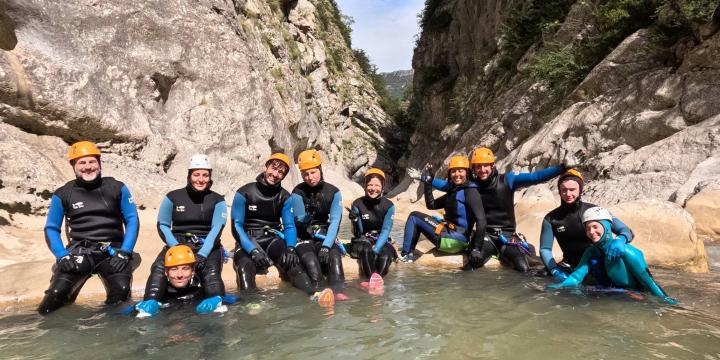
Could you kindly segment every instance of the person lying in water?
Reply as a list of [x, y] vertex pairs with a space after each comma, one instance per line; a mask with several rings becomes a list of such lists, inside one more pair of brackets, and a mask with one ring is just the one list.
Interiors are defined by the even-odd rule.
[[[605, 273], [612, 287], [642, 290], [649, 292], [670, 304], [678, 304], [679, 301], [668, 296], [664, 290], [655, 282], [648, 268], [641, 251], [630, 244], [626, 244], [620, 252], [620, 256], [612, 259], [605, 259]], [[548, 288], [554, 289], [579, 286], [588, 273], [592, 265], [606, 258], [605, 245], [609, 242], [613, 241], [615, 236], [611, 231], [613, 218], [609, 211], [600, 207], [593, 207], [584, 212], [582, 218], [586, 231], [587, 237], [592, 241], [593, 245], [586, 249], [575, 271], [566, 279], [559, 283], [549, 285]]]
[[135, 305], [138, 317], [147, 317], [156, 315], [160, 309], [179, 305], [199, 303], [196, 308], [196, 312], [203, 314], [223, 310], [222, 305], [223, 301], [230, 303], [234, 303], [236, 299], [230, 296], [213, 296], [203, 300], [204, 294], [200, 279], [195, 272], [196, 257], [193, 251], [189, 246], [180, 244], [172, 247], [166, 251], [164, 260], [165, 274], [167, 282], [165, 291], [159, 300], [153, 298], [145, 300]]

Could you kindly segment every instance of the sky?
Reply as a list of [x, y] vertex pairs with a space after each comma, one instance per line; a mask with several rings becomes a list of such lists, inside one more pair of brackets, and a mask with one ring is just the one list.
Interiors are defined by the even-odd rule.
[[424, 0], [336, 0], [342, 13], [353, 18], [355, 22], [352, 26], [352, 47], [364, 49], [380, 72], [386, 72], [411, 69], [412, 54], [415, 42], [415, 38], [419, 31], [417, 16], [424, 6]]

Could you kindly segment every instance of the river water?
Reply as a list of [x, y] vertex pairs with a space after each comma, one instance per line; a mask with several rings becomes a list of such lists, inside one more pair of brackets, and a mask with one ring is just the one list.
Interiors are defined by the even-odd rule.
[[[384, 295], [369, 295], [356, 280], [347, 282], [349, 301], [335, 303], [333, 308], [323, 308], [289, 285], [244, 296], [224, 314], [195, 315], [192, 307], [163, 311], [155, 318], [141, 319], [116, 314], [118, 308], [108, 309], [99, 302], [71, 305], [43, 318], [29, 310], [0, 315], [0, 359], [138, 359], [142, 358], [163, 359], [409, 359], [413, 358], [472, 359], [720, 359], [720, 270], [715, 255], [711, 255], [712, 272], [708, 274], [692, 275], [677, 272], [656, 270], [654, 274], [670, 295], [682, 300], [682, 306], [666, 306], [649, 295], [641, 302], [623, 294], [581, 293], [577, 291], [543, 291], [550, 279], [517, 273], [508, 269], [484, 269], [473, 272], [442, 270], [407, 264], [396, 264], [387, 277]], [[717, 248], [709, 248], [709, 254], [720, 254]]]

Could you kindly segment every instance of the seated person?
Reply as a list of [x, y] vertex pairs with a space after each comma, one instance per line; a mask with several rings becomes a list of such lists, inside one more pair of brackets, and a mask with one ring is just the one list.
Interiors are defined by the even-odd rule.
[[[558, 178], [558, 189], [561, 200], [560, 206], [549, 212], [543, 220], [540, 236], [540, 255], [547, 271], [559, 281], [563, 281], [578, 265], [580, 259], [587, 248], [592, 246], [592, 242], [586, 237], [584, 225], [581, 220], [582, 215], [587, 209], [598, 206], [584, 201], [581, 197], [584, 186], [584, 179], [582, 174], [574, 169], [569, 169]], [[613, 216], [611, 232], [618, 234], [613, 242], [607, 244], [605, 251], [609, 260], [619, 256], [619, 250], [627, 243], [631, 242], [634, 236], [631, 230], [621, 221]], [[558, 264], [553, 257], [552, 250], [555, 238], [562, 252], [562, 261]]]
[[[641, 290], [648, 291], [670, 304], [679, 304], [677, 300], [670, 297], [664, 291], [654, 280], [645, 262], [642, 252], [633, 246], [628, 244], [619, 249], [619, 256], [611, 260], [605, 260], [604, 271], [612, 287]], [[593, 245], [586, 249], [575, 271], [566, 279], [560, 283], [552, 284], [548, 287], [554, 289], [568, 287], [574, 287], [580, 285], [594, 262], [602, 261], [605, 256], [605, 245], [609, 242], [613, 241], [615, 237], [611, 230], [613, 218], [609, 211], [600, 207], [594, 207], [584, 211], [582, 220], [585, 225], [587, 237], [592, 241]]]
[[[192, 249], [186, 245], [176, 245], [165, 252], [164, 262], [165, 270], [165, 289], [159, 299], [147, 299], [135, 305], [135, 309], [138, 313], [137, 317], [147, 317], [156, 315], [161, 307], [165, 308], [178, 305], [200, 303], [196, 308], [197, 313], [209, 313], [215, 311], [220, 312], [226, 310], [222, 305], [223, 300], [229, 303], [233, 303], [235, 299], [215, 296], [203, 300], [204, 292], [199, 279], [195, 272], [196, 257]], [[151, 289], [146, 289], [146, 294]]]
[[[471, 242], [478, 247], [469, 251], [469, 267], [478, 268], [484, 263], [480, 253], [486, 228], [486, 221], [481, 198], [474, 184], [470, 182], [468, 177], [470, 164], [469, 159], [462, 154], [451, 158], [448, 167], [448, 177], [452, 186], [444, 195], [437, 199], [433, 197], [432, 188], [429, 183], [424, 182], [424, 193], [427, 209], [445, 209], [444, 218], [439, 221], [430, 215], [415, 211], [411, 213], [406, 221], [402, 251], [404, 255], [401, 259], [404, 263], [412, 261], [411, 257], [421, 233], [437, 246], [438, 250], [449, 253], [455, 253], [467, 250]], [[474, 236], [470, 236], [474, 226], [475, 228]]]
[[389, 271], [389, 267], [397, 257], [396, 251], [389, 241], [389, 237], [393, 222], [395, 209], [394, 204], [383, 195], [383, 188], [386, 180], [384, 172], [377, 168], [371, 168], [365, 174], [364, 179], [365, 195], [354, 200], [349, 211], [349, 218], [352, 225], [351, 254], [358, 258], [360, 275], [365, 278], [370, 278], [372, 274], [376, 273], [384, 277]]

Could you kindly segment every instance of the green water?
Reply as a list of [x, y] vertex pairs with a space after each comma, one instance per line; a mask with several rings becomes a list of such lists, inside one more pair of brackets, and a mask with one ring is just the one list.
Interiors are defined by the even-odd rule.
[[[708, 247], [712, 273], [696, 275], [657, 270], [653, 273], [670, 295], [683, 301], [682, 307], [665, 306], [652, 297], [637, 302], [622, 294], [575, 294], [570, 291], [552, 292], [542, 291], [551, 280], [503, 269], [468, 272], [441, 270], [410, 264], [395, 264], [387, 277], [384, 296], [371, 296], [360, 287], [358, 280], [348, 282], [349, 301], [336, 303], [333, 309], [324, 309], [288, 284], [250, 296], [246, 295], [225, 314], [195, 315], [193, 307], [163, 311], [152, 319], [139, 319], [115, 314], [120, 308], [107, 309], [100, 302], [71, 305], [44, 317], [30, 311], [0, 314], [0, 359], [332, 359], [408, 359], [423, 358], [456, 359], [705, 359], [720, 359], [720, 248]], [[396, 224], [392, 237], [401, 242], [402, 224]], [[349, 238], [349, 229], [343, 225], [340, 237]], [[248, 303], [260, 304], [260, 310], [249, 309]]]
[[[68, 306], [45, 318], [30, 312], [1, 315], [0, 324], [0, 359], [182, 358], [193, 359], [337, 359], [347, 357], [367, 359], [430, 358], [453, 359], [476, 358], [501, 359], [720, 359], [720, 297], [717, 292], [718, 275], [691, 276], [659, 271], [656, 276], [669, 292], [683, 301], [683, 307], [667, 307], [653, 299], [635, 301], [624, 295], [586, 295], [563, 292], [548, 293], [542, 290], [549, 280], [502, 269], [471, 272], [447, 271], [397, 264], [387, 278], [384, 296], [370, 296], [355, 282], [350, 282], [347, 293], [352, 300], [338, 303], [331, 310], [321, 307], [296, 290], [284, 284], [278, 289], [260, 292], [229, 308], [228, 313], [196, 316], [192, 308], [162, 311], [158, 317], [143, 319], [115, 315], [99, 303]], [[259, 303], [262, 309], [252, 310], [245, 305], [250, 302]], [[706, 284], [716, 284], [711, 294], [705, 290]]]

